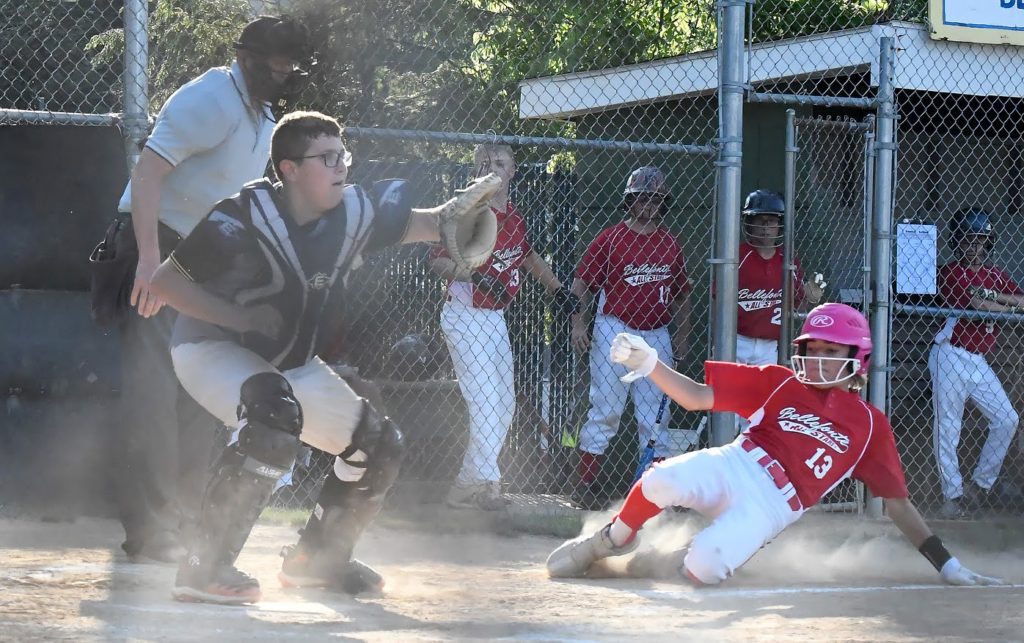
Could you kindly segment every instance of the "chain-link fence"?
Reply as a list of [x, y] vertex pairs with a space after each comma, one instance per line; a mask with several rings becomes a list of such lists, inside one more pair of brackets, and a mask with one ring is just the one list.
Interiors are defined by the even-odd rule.
[[[623, 318], [681, 358], [680, 370], [699, 377], [703, 360], [735, 339], [727, 313], [712, 324], [712, 311], [737, 305], [730, 291], [713, 298], [712, 277], [734, 284], [739, 196], [760, 187], [791, 195], [793, 248], [805, 273], [823, 272], [826, 300], [850, 303], [871, 316], [876, 344], [868, 399], [890, 412], [914, 499], [944, 515], [963, 515], [973, 508], [1020, 510], [1021, 447], [1012, 408], [1021, 408], [1015, 379], [1018, 302], [1010, 280], [1020, 281], [1021, 133], [1021, 56], [1014, 47], [930, 40], [925, 1], [764, 0], [743, 2], [494, 2], [421, 0], [356, 4], [333, 0], [274, 2], [169, 0], [146, 9], [141, 3], [7, 2], [3, 20], [5, 68], [0, 80], [0, 116], [5, 124], [33, 122], [123, 124], [130, 154], [136, 153], [152, 108], [208, 66], [229, 64], [236, 34], [254, 10], [292, 13], [311, 26], [318, 61], [299, 106], [340, 116], [356, 160], [350, 178], [363, 184], [397, 175], [414, 183], [424, 206], [441, 202], [510, 147], [517, 170], [509, 189], [533, 260], [492, 269], [506, 291], [522, 288], [506, 302], [478, 301], [472, 285], [443, 279], [428, 246], [403, 247], [372, 256], [349, 280], [350, 295], [335, 339], [346, 364], [377, 383], [382, 406], [406, 429], [410, 445], [402, 487], [420, 500], [443, 501], [453, 483], [495, 483], [528, 501], [603, 506], [627, 488], [652, 436], [657, 457], [722, 440], [722, 424], [707, 432], [704, 417], [661, 405], [660, 396], [634, 385], [630, 399], [604, 374], [602, 337]], [[671, 202], [660, 221], [638, 224], [646, 199], [626, 195], [629, 174], [646, 165], [661, 169]], [[1006, 271], [964, 265], [967, 239], [982, 216], [957, 214], [971, 208], [985, 211], [993, 227], [987, 261]], [[331, 459], [316, 454], [277, 504], [306, 506]], [[578, 280], [591, 308], [575, 329], [551, 293]], [[830, 495], [828, 506], [859, 510], [861, 491], [853, 484]], [[949, 292], [957, 265], [982, 293], [956, 298]], [[625, 297], [604, 281], [611, 269], [649, 295]], [[786, 174], [786, 107], [794, 109], [793, 172]], [[783, 338], [793, 336], [805, 307], [782, 320]], [[495, 361], [511, 365], [511, 379], [490, 374]], [[942, 366], [941, 351], [954, 353], [961, 366]], [[685, 288], [674, 257], [685, 257]], [[473, 151], [489, 143], [485, 164]], [[982, 421], [973, 406], [995, 419]]]
[[[750, 99], [761, 109], [772, 103], [791, 103], [802, 117], [836, 132], [828, 119], [843, 117], [860, 121], [887, 108], [879, 105], [888, 79], [896, 118], [894, 145], [867, 143], [870, 160], [892, 149], [891, 223], [875, 227], [875, 243], [870, 243], [871, 220], [836, 212], [815, 229], [825, 232], [824, 245], [834, 251], [822, 270], [832, 274], [828, 299], [853, 302], [866, 293], [865, 308], [887, 340], [882, 372], [872, 372], [871, 401], [889, 410], [914, 501], [940, 517], [984, 515], [989, 511], [1020, 512], [1021, 454], [1015, 409], [1021, 408], [1014, 378], [1016, 317], [1013, 311], [998, 320], [978, 311], [1003, 310], [1017, 300], [1002, 296], [994, 307], [964, 293], [982, 286], [1010, 294], [1020, 271], [1015, 233], [1020, 197], [1014, 169], [1023, 77], [1019, 74], [1019, 48], [930, 40], [926, 2], [840, 3], [811, 0], [804, 2], [757, 2], [753, 9], [749, 55]], [[823, 206], [847, 206], [861, 194], [871, 201], [878, 192], [861, 193], [855, 160], [840, 146], [814, 153], [798, 175], [808, 188], [797, 190], [796, 211], [816, 212]], [[970, 230], [957, 226], [973, 208], [991, 215], [998, 241], [981, 257], [964, 253], [957, 244]], [[889, 258], [861, 261], [860, 248], [893, 251], [892, 304], [883, 295], [891, 283], [877, 271]], [[887, 74], [883, 57], [887, 37], [892, 39], [892, 71]], [[797, 247], [810, 232], [798, 218]], [[809, 143], [800, 141], [799, 165], [804, 165]], [[864, 214], [878, 212], [883, 203], [869, 203]], [[830, 171], [836, 178], [824, 185], [815, 184]], [[994, 288], [991, 273], [1007, 280]], [[851, 237], [851, 226], [864, 232]]]
[[[562, 502], [576, 490], [582, 472], [590, 505], [605, 505], [630, 483], [647, 441], [638, 437], [637, 419], [650, 435], [658, 417], [659, 399], [644, 400], [634, 416], [631, 403], [585, 428], [591, 404], [590, 354], [572, 350], [572, 323], [553, 303], [552, 286], [571, 287], [584, 253], [600, 232], [630, 218], [623, 208], [627, 177], [637, 168], [654, 164], [664, 173], [673, 202], [664, 219], [664, 241], [634, 261], [636, 282], [665, 280], [657, 271], [671, 262], [657, 256], [675, 250], [684, 256], [692, 306], [688, 322], [686, 367], [695, 374], [707, 354], [709, 273], [706, 265], [714, 204], [715, 70], [703, 53], [715, 43], [714, 3], [703, 2], [682, 11], [675, 4], [602, 6], [579, 3], [383, 3], [373, 11], [328, 11], [322, 3], [294, 3], [292, 9], [314, 17], [319, 61], [304, 104], [342, 115], [356, 159], [352, 175], [362, 182], [393, 175], [425, 182], [423, 205], [441, 200], [482, 170], [473, 149], [483, 143], [509, 144], [518, 169], [509, 196], [522, 217], [529, 249], [554, 273], [556, 285], [536, 278], [545, 270], [511, 263], [506, 284], [523, 286], [502, 311], [478, 310], [462, 301], [466, 284], [450, 284], [431, 270], [430, 248], [402, 248], [373, 257], [352, 279], [354, 297], [344, 342], [348, 361], [379, 383], [388, 410], [405, 429], [410, 446], [399, 494], [443, 502], [451, 487], [493, 482], [522, 502]], [[681, 430], [658, 441], [659, 456], [688, 447], [702, 418], [671, 408], [660, 416], [660, 427]], [[696, 73], [685, 74], [658, 59], [689, 54], [701, 57]], [[580, 465], [580, 442], [589, 436], [600, 465]], [[515, 376], [507, 380], [493, 374], [494, 365], [507, 359]], [[596, 300], [583, 335], [591, 337], [601, 315]], [[279, 503], [309, 503], [307, 492], [283, 493]], [[664, 100], [679, 93], [688, 97], [682, 104]], [[603, 357], [608, 347], [595, 344], [592, 352]], [[683, 293], [664, 289], [667, 302]], [[607, 396], [595, 388], [598, 403]]]

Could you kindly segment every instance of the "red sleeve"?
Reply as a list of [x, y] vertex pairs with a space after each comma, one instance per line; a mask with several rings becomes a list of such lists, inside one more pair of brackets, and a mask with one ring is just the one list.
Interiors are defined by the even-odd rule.
[[599, 234], [587, 249], [577, 269], [577, 277], [587, 285], [591, 292], [597, 292], [602, 288], [608, 276], [608, 265], [610, 260], [609, 256], [608, 235], [606, 230]]
[[679, 249], [674, 267], [673, 273], [675, 277], [675, 286], [674, 291], [678, 297], [691, 291], [691, 287], [687, 273], [685, 257], [681, 249]]
[[714, 395], [713, 411], [734, 412], [746, 418], [761, 406], [772, 392], [784, 381], [793, 375], [789, 369], [777, 365], [755, 366], [726, 362], [712, 361], [705, 361], [705, 383], [713, 389]]
[[1011, 278], [1009, 274], [1004, 271], [1000, 270], [1000, 276], [1005, 281], [1005, 285], [1001, 290], [1002, 293], [1007, 294], [1023, 294], [1018, 284]]
[[884, 498], [908, 498], [909, 494], [890, 422], [881, 411], [871, 407], [872, 418], [874, 425], [871, 438], [864, 456], [852, 473], [853, 477], [863, 482], [874, 496]]
[[969, 308], [972, 297], [969, 291], [966, 277], [959, 266], [952, 264], [945, 264], [940, 271], [940, 292], [945, 307], [965, 309]]
[[431, 246], [429, 252], [429, 259], [432, 260], [437, 258], [446, 257], [450, 256], [444, 246], [438, 243]]

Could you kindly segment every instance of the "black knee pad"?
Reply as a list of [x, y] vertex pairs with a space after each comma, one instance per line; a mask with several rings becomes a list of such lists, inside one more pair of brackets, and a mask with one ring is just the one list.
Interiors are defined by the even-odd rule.
[[243, 469], [257, 476], [278, 479], [292, 468], [301, 445], [298, 437], [302, 428], [302, 410], [287, 380], [277, 373], [262, 373], [249, 378], [243, 385], [238, 415], [242, 423], [236, 447], [238, 454], [244, 456]]
[[290, 384], [283, 376], [277, 373], [268, 372], [254, 375], [247, 379], [241, 386], [240, 401], [237, 411], [238, 418], [250, 422], [258, 421], [269, 427], [297, 436], [301, 433], [303, 418], [301, 406], [295, 397]]

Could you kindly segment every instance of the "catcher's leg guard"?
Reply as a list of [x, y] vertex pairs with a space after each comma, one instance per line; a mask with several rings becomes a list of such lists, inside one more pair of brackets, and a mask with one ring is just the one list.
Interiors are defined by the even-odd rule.
[[612, 556], [624, 555], [635, 550], [639, 543], [639, 537], [635, 536], [631, 541], [620, 547], [615, 547], [609, 534], [610, 524], [591, 535], [566, 542], [551, 553], [546, 562], [547, 570], [550, 578], [571, 578], [584, 576], [590, 568], [596, 561]]
[[286, 587], [334, 587], [351, 594], [383, 588], [383, 578], [369, 567], [352, 558], [354, 547], [360, 535], [380, 510], [386, 495], [398, 475], [403, 448], [402, 434], [387, 417], [381, 417], [370, 404], [364, 402], [364, 412], [353, 437], [353, 444], [338, 457], [347, 467], [366, 470], [357, 481], [342, 481], [334, 471], [328, 473], [314, 510], [301, 534], [298, 544], [283, 551], [284, 560], [279, 580]]
[[259, 583], [233, 566], [259, 515], [269, 500], [277, 481], [292, 468], [300, 447], [299, 436], [302, 425], [302, 411], [286, 379], [275, 373], [261, 373], [250, 378], [243, 384], [239, 409], [240, 429], [237, 442], [226, 447], [215, 465], [212, 477], [205, 491], [199, 523], [187, 557], [179, 569], [173, 594], [177, 600], [238, 604], [256, 602], [260, 596]]

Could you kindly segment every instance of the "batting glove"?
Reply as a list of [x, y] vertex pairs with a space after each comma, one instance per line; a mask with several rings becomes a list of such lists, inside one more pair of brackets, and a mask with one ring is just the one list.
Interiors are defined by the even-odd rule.
[[580, 298], [565, 287], [562, 287], [555, 291], [553, 298], [554, 307], [561, 312], [564, 316], [569, 317], [576, 314], [579, 310], [581, 303]]
[[497, 276], [475, 272], [471, 276], [472, 283], [480, 290], [492, 298], [499, 303], [504, 304], [509, 294], [505, 285]]
[[945, 583], [956, 586], [978, 586], [1003, 585], [1004, 581], [998, 578], [981, 575], [962, 565], [957, 558], [953, 557], [948, 560], [942, 567], [940, 571], [940, 576]]
[[622, 364], [631, 370], [619, 379], [623, 382], [628, 383], [651, 374], [658, 362], [658, 351], [646, 343], [641, 337], [620, 332], [614, 339], [610, 348], [610, 358], [613, 362]]
[[983, 300], [990, 301], [996, 301], [998, 297], [998, 293], [994, 290], [981, 287], [976, 287], [972, 289], [972, 294]]

